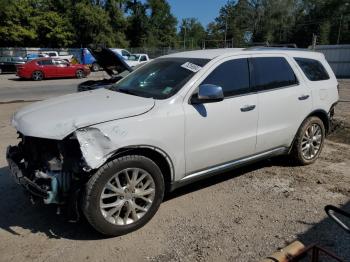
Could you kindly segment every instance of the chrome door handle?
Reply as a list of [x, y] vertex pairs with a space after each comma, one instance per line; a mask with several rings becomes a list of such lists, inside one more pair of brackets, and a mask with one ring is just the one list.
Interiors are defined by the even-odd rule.
[[246, 112], [251, 111], [255, 109], [256, 105], [247, 105], [245, 106], [241, 108], [240, 107], [241, 112]]
[[298, 98], [298, 99], [302, 101], [302, 100], [306, 100], [311, 96], [307, 95], [303, 95]]

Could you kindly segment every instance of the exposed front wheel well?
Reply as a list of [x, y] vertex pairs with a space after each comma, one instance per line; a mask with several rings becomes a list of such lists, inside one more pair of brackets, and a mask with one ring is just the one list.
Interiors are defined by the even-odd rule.
[[133, 155], [138, 155], [146, 157], [150, 159], [157, 164], [161, 171], [164, 177], [165, 187], [165, 192], [169, 192], [172, 181], [173, 171], [172, 165], [169, 158], [163, 153], [159, 152], [161, 151], [156, 149], [145, 147], [131, 147], [129, 148], [123, 148], [118, 150], [111, 158], [111, 159], [118, 158], [122, 156]]

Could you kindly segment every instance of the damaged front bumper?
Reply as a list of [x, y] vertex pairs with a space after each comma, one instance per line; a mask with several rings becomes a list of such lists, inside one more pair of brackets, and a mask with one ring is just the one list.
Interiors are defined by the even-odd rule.
[[8, 146], [6, 153], [6, 158], [7, 160], [10, 173], [16, 183], [21, 185], [26, 189], [33, 195], [44, 199], [48, 198], [49, 194], [47, 190], [45, 190], [42, 188], [37, 184], [24, 175], [25, 173], [24, 163], [21, 163], [22, 158], [19, 150], [18, 147], [16, 147]]
[[79, 220], [80, 215], [78, 206], [81, 188], [85, 184], [85, 179], [79, 179], [73, 175], [73, 173], [62, 171], [64, 170], [38, 170], [34, 171], [28, 167], [28, 163], [25, 158], [23, 152], [23, 148], [20, 146], [8, 146], [6, 153], [6, 157], [10, 173], [16, 183], [20, 185], [29, 192], [33, 204], [36, 200], [41, 199], [46, 204], [56, 204], [59, 211], [62, 206], [66, 217], [70, 222], [75, 222]]

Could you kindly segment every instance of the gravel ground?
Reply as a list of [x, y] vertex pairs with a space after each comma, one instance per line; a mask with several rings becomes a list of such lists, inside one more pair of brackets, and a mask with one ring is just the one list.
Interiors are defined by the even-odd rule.
[[327, 218], [323, 210], [325, 205], [332, 204], [342, 207], [350, 211], [350, 129], [350, 101], [350, 85], [350, 80], [341, 81], [341, 102], [337, 107], [337, 128], [327, 141], [320, 158], [315, 164], [305, 167], [292, 166], [285, 160], [279, 158], [265, 161], [245, 168], [232, 171], [188, 186], [178, 190], [168, 196], [151, 222], [136, 232], [118, 238], [104, 238], [97, 234], [84, 220], [77, 224], [69, 224], [56, 214], [54, 209], [31, 204], [22, 191], [8, 176], [8, 169], [4, 158], [6, 145], [16, 143], [16, 133], [9, 125], [9, 120], [13, 112], [26, 103], [0, 104], [0, 211], [0, 261], [159, 261], [258, 261], [294, 240], [298, 239], [306, 244], [317, 243], [328, 248], [350, 262], [350, 237]]

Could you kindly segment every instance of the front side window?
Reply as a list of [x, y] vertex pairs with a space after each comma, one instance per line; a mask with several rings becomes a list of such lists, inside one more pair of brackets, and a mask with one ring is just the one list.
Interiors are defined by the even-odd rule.
[[223, 63], [216, 68], [201, 84], [211, 84], [216, 85], [222, 87], [225, 97], [237, 95], [249, 92], [250, 88], [249, 72], [248, 59], [245, 58], [241, 59], [237, 59], [228, 61]]
[[323, 66], [319, 61], [313, 59], [301, 58], [294, 58], [306, 76], [310, 81], [316, 81], [327, 80], [330, 78], [326, 70]]
[[146, 56], [141, 56], [140, 60], [141, 62], [146, 61], [147, 61], [147, 60]]
[[179, 91], [188, 80], [206, 64], [209, 60], [205, 59], [183, 58], [160, 58], [146, 64], [137, 70], [131, 73], [111, 88], [112, 90], [133, 95], [158, 99], [165, 99], [170, 97]]
[[258, 57], [252, 58], [253, 72], [253, 76], [254, 86], [256, 90], [260, 91], [284, 87], [294, 85], [299, 83], [291, 67], [285, 58], [281, 57]]

